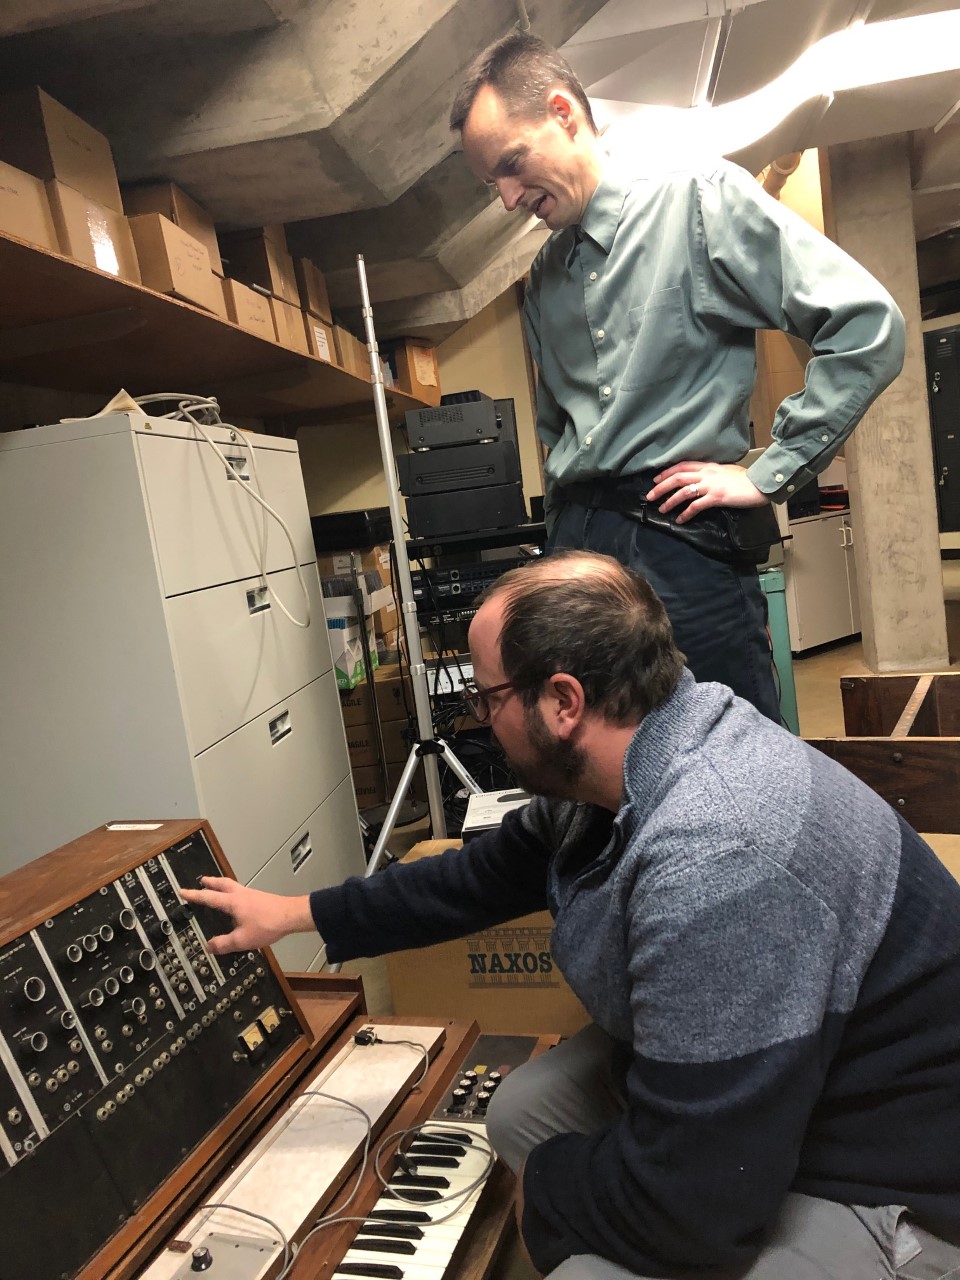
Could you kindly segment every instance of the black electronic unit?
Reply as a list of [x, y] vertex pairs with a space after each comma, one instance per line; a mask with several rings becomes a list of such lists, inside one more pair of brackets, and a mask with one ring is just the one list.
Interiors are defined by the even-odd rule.
[[451, 534], [520, 525], [527, 520], [521, 483], [515, 482], [453, 492], [425, 493], [407, 497], [407, 511], [410, 535], [414, 538], [440, 538]]
[[473, 599], [492, 585], [504, 573], [527, 563], [534, 557], [527, 556], [480, 562], [457, 567], [424, 569], [411, 572], [413, 592], [418, 614], [435, 614], [437, 610], [453, 606], [468, 605]]
[[388, 507], [338, 512], [310, 517], [315, 550], [320, 553], [368, 548], [391, 541], [393, 536]]
[[438, 407], [407, 411], [406, 416], [407, 435], [411, 449], [432, 448], [470, 444], [485, 440], [499, 440], [501, 436], [501, 425], [493, 398], [476, 392], [477, 399], [455, 404], [442, 404]]
[[442, 397], [440, 407], [408, 411], [406, 415], [406, 423], [409, 445], [412, 450], [457, 446], [492, 440], [508, 440], [517, 443], [514, 403], [512, 399], [494, 399], [478, 391], [470, 391]]
[[939, 528], [942, 533], [960, 531], [960, 326], [925, 333], [924, 342], [936, 484]]
[[398, 456], [397, 461], [401, 492], [408, 497], [424, 493], [455, 492], [495, 485], [504, 485], [520, 481], [520, 469], [515, 445], [509, 441], [492, 441], [485, 443], [426, 450]]
[[817, 480], [813, 479], [801, 487], [787, 499], [788, 516], [791, 520], [819, 514], [821, 509], [820, 491]]

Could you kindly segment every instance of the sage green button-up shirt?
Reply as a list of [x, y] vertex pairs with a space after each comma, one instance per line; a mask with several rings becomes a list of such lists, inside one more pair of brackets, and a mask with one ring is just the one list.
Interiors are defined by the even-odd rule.
[[760, 491], [778, 502], [818, 474], [836, 454], [872, 401], [899, 374], [904, 354], [904, 318], [889, 295], [856, 261], [763, 191], [758, 181], [737, 166], [720, 160], [711, 171], [684, 170], [650, 177], [629, 176], [610, 163], [579, 226], [552, 235], [532, 265], [525, 306], [528, 336], [539, 370], [537, 427], [550, 452], [545, 468], [549, 487], [658, 469], [683, 460], [737, 462], [750, 447], [748, 413], [755, 375], [755, 330], [777, 328], [804, 339], [813, 350], [804, 388], [779, 406], [772, 429], [774, 442], [746, 473]]

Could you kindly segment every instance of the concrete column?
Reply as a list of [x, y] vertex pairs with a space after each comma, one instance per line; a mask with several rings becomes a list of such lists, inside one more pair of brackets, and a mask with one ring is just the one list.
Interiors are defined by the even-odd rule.
[[898, 135], [831, 147], [822, 177], [826, 231], [884, 285], [902, 309], [907, 323], [906, 356], [902, 374], [867, 413], [845, 447], [856, 548], [865, 662], [877, 672], [936, 670], [949, 666], [932, 449], [925, 376], [907, 135]]

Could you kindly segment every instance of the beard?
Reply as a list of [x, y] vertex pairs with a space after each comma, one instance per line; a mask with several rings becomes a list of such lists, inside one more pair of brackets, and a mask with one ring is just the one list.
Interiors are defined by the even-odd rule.
[[499, 744], [507, 762], [518, 782], [529, 794], [561, 799], [576, 799], [576, 787], [586, 768], [586, 752], [569, 741], [551, 737], [538, 707], [525, 708], [524, 717], [530, 751], [529, 758], [523, 762], [518, 761]]

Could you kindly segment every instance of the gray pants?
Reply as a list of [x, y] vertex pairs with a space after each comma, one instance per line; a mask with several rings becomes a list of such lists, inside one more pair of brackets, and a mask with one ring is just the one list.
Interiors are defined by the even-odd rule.
[[[843, 1205], [791, 1192], [772, 1227], [768, 1245], [747, 1269], [697, 1272], [699, 1280], [863, 1280], [960, 1280], [960, 1247], [933, 1236], [911, 1222], [907, 1210], [895, 1205], [876, 1208]], [[624, 1108], [621, 1086], [611, 1069], [612, 1042], [602, 1031], [592, 1026], [507, 1076], [492, 1100], [487, 1119], [488, 1134], [499, 1155], [516, 1173], [532, 1147], [561, 1132], [592, 1132], [610, 1123]], [[645, 1280], [593, 1254], [569, 1257], [551, 1275], [551, 1280]]]

